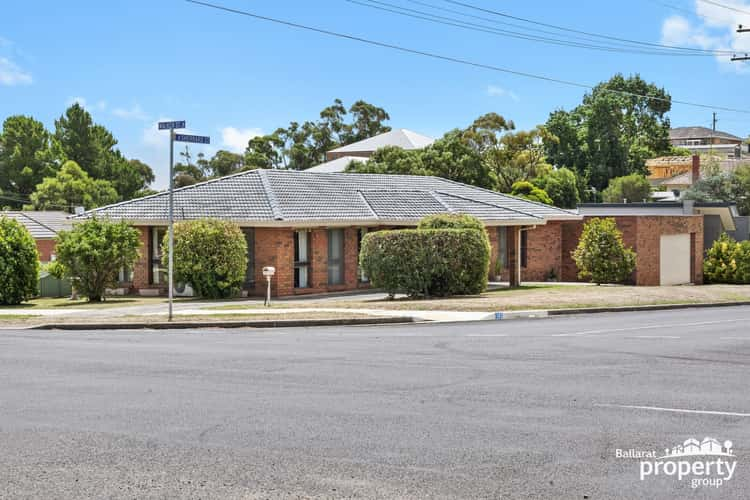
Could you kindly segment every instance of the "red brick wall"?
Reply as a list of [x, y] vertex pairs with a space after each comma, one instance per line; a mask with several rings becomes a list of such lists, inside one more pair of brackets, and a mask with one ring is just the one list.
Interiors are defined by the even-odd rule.
[[51, 260], [51, 256], [54, 252], [56, 244], [55, 239], [37, 239], [36, 242], [36, 246], [39, 254], [39, 258], [40, 262], [48, 262]]
[[561, 250], [562, 246], [562, 224], [558, 222], [549, 222], [548, 224], [539, 226], [533, 229], [528, 230], [527, 251], [527, 267], [522, 268], [522, 281], [545, 281], [552, 269], [559, 280], [563, 269], [562, 268]]
[[[702, 266], [703, 260], [703, 216], [620, 216], [614, 218], [618, 227], [623, 234], [623, 241], [626, 246], [631, 248], [637, 253], [636, 270], [632, 279], [635, 284], [641, 286], [658, 286], [660, 281], [660, 240], [662, 235], [683, 234], [688, 233], [694, 235], [691, 256], [693, 260], [692, 271], [692, 281], [696, 284], [703, 284]], [[594, 217], [587, 217], [582, 221], [564, 223], [562, 242], [562, 280], [567, 281], [577, 281], [577, 268], [571, 256], [579, 241], [584, 223]]]
[[256, 295], [266, 295], [266, 279], [262, 273], [263, 267], [271, 266], [276, 268], [276, 272], [271, 281], [271, 293], [275, 296], [293, 295], [294, 257], [294, 234], [291, 229], [265, 228], [255, 228], [255, 253]]

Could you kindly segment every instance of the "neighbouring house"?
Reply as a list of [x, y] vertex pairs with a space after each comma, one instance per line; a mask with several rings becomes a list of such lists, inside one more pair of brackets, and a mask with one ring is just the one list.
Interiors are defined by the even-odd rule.
[[676, 147], [687, 149], [694, 154], [702, 154], [707, 153], [713, 155], [719, 155], [725, 158], [734, 159], [740, 159], [748, 153], [748, 146], [743, 143], [743, 139], [732, 134], [720, 131], [713, 130], [710, 128], [698, 126], [692, 126], [690, 127], [679, 127], [670, 129], [669, 134], [669, 139], [671, 144]]
[[326, 162], [310, 168], [307, 172], [325, 173], [343, 172], [351, 161], [367, 161], [376, 150], [388, 146], [398, 147], [407, 150], [413, 150], [422, 149], [432, 144], [434, 139], [407, 129], [396, 129], [350, 144], [326, 152]]
[[44, 263], [53, 260], [55, 245], [56, 245], [55, 238], [59, 231], [70, 229], [72, 223], [67, 212], [59, 211], [2, 211], [0, 214], [16, 220], [25, 226], [35, 240], [40, 259]]
[[[369, 286], [358, 265], [359, 248], [362, 237], [368, 232], [382, 229], [415, 227], [423, 216], [441, 213], [460, 213], [474, 215], [487, 225], [492, 245], [492, 270], [499, 258], [506, 279], [517, 285], [523, 279], [542, 280], [552, 265], [562, 271], [562, 223], [580, 221], [580, 216], [572, 212], [436, 177], [396, 175], [338, 173], [258, 169], [177, 189], [174, 193], [174, 212], [176, 221], [209, 217], [232, 220], [242, 228], [248, 244], [248, 264], [243, 291], [250, 295], [263, 295], [266, 290], [261, 268], [268, 265], [277, 268], [272, 283], [272, 294], [278, 296], [356, 289]], [[166, 293], [166, 278], [162, 263], [161, 246], [168, 222], [168, 194], [161, 193], [88, 211], [76, 218], [101, 217], [127, 220], [140, 231], [142, 245], [141, 256], [132, 272], [125, 276], [122, 288], [142, 295]]]
[[[649, 172], [648, 180], [653, 187], [667, 192], [674, 193], [672, 197], [665, 198], [669, 199], [679, 198], [681, 193], [689, 188], [700, 178], [701, 168], [701, 158], [697, 155], [691, 156], [673, 156], [659, 157], [646, 160], [646, 166]], [[656, 199], [662, 199], [664, 197], [657, 194]]]

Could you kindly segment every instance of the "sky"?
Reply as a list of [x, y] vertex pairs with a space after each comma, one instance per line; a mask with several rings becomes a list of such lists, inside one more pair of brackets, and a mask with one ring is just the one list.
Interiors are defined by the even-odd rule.
[[[79, 102], [117, 137], [122, 153], [150, 164], [158, 177], [153, 187], [164, 188], [168, 181], [168, 135], [155, 126], [160, 119], [186, 119], [190, 132], [211, 136], [212, 145], [191, 148], [192, 155], [226, 149], [241, 153], [250, 137], [272, 131], [293, 121], [312, 120], [337, 97], [349, 105], [360, 98], [387, 109], [391, 125], [436, 137], [455, 127], [464, 127], [481, 114], [494, 111], [515, 122], [517, 129], [530, 128], [545, 122], [551, 111], [576, 107], [586, 89], [411, 54], [284, 26], [179, 0], [134, 0], [123, 2], [34, 0], [6, 2], [0, 27], [0, 120], [15, 114], [32, 115], [50, 128], [70, 103]], [[666, 89], [674, 99], [750, 111], [750, 62], [731, 62], [728, 56], [689, 57], [603, 51], [501, 36], [495, 30], [521, 31], [502, 22], [549, 31], [555, 30], [502, 17], [487, 10], [608, 36], [690, 48], [750, 52], [750, 33], [736, 34], [736, 24], [750, 25], [750, 0], [581, 0], [566, 2], [551, 0], [462, 0], [482, 11], [443, 0], [380, 0], [379, 6], [395, 5], [457, 19], [460, 15], [437, 9], [460, 11], [463, 21], [493, 28], [493, 33], [429, 22], [361, 5], [369, 0], [300, 1], [206, 0], [226, 7], [458, 59], [590, 85], [607, 80], [615, 73], [638, 74]], [[674, 104], [670, 116], [673, 126], [711, 126], [712, 109]], [[717, 128], [746, 138], [750, 132], [750, 114], [718, 110]], [[571, 32], [555, 32], [554, 37], [572, 40]]]

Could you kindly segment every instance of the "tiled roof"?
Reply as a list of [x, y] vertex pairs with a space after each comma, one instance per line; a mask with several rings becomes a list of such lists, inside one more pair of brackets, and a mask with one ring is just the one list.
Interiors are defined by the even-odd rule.
[[670, 129], [669, 134], [670, 140], [701, 139], [713, 137], [737, 141], [743, 141], [740, 137], [721, 131], [715, 131], [706, 127], [696, 126], [694, 127], [679, 127]]
[[334, 149], [328, 152], [335, 153], [358, 152], [373, 152], [380, 148], [387, 146], [394, 146], [409, 150], [425, 148], [433, 143], [434, 139], [406, 129], [395, 129], [363, 140]]
[[307, 172], [328, 173], [344, 172], [346, 168], [352, 161], [361, 162], [366, 162], [368, 158], [349, 156], [345, 156], [319, 164], [306, 170]]
[[69, 229], [72, 224], [68, 213], [60, 211], [2, 211], [0, 214], [16, 220], [25, 226], [29, 231], [34, 239], [53, 239], [60, 230]]
[[[465, 213], [476, 216], [489, 223], [507, 223], [542, 224], [547, 220], [578, 218], [570, 212], [553, 207], [435, 177], [396, 175], [340, 173], [312, 173], [308, 171], [274, 170], [254, 170], [174, 190], [175, 220], [211, 217], [234, 220], [239, 222], [278, 225], [308, 223], [397, 222], [411, 223], [426, 215], [444, 212]], [[168, 197], [166, 192], [97, 209], [85, 213], [81, 217], [96, 215], [146, 222], [167, 220]]]

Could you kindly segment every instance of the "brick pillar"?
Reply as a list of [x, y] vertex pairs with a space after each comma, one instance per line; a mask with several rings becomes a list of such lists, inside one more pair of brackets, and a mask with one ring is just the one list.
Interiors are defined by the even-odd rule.
[[310, 258], [311, 265], [310, 284], [310, 288], [315, 290], [324, 291], [328, 285], [328, 273], [327, 269], [328, 257], [328, 234], [327, 229], [315, 229], [310, 232], [311, 243], [310, 244], [311, 253]]
[[521, 283], [520, 274], [521, 266], [520, 251], [521, 235], [520, 226], [509, 226], [507, 235], [508, 255], [509, 281], [511, 288], [519, 287]]
[[700, 155], [692, 155], [691, 174], [691, 184], [695, 184], [700, 178]]

